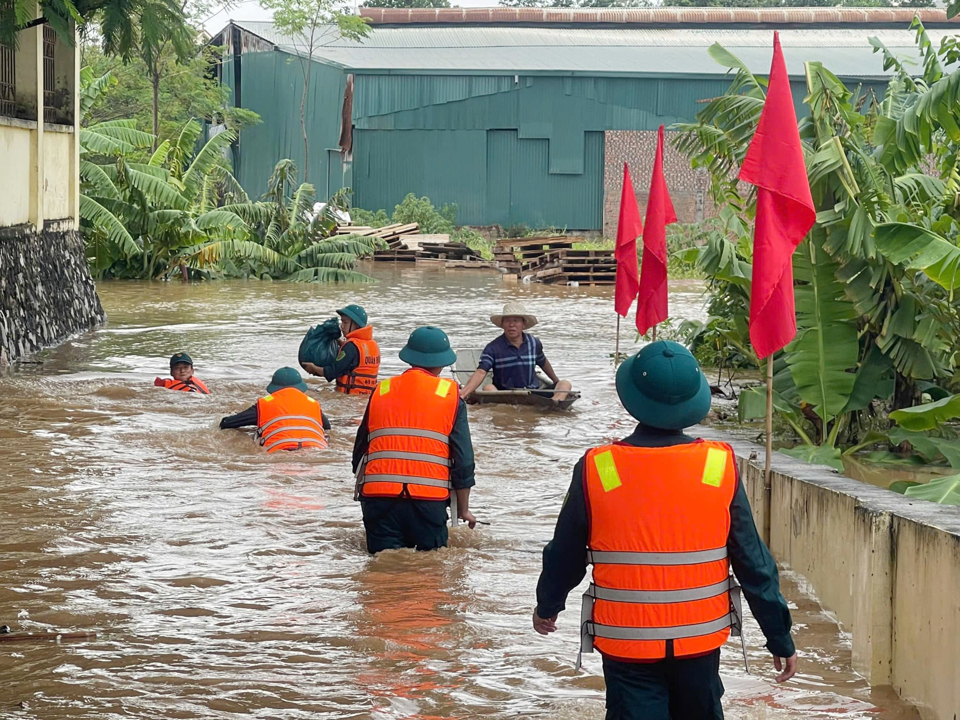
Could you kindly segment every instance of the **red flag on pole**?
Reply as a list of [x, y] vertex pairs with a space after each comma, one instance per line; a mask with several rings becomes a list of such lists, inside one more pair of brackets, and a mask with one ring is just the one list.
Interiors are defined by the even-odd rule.
[[643, 335], [652, 327], [666, 319], [668, 315], [666, 225], [676, 222], [677, 218], [670, 198], [663, 171], [664, 125], [659, 126], [656, 153], [647, 205], [646, 221], [643, 233], [643, 248], [636, 321], [639, 332]]
[[620, 316], [626, 317], [637, 294], [639, 286], [639, 274], [637, 256], [636, 239], [644, 232], [630, 174], [626, 163], [624, 163], [624, 170], [615, 255], [617, 267], [615, 293], [615, 309]]
[[757, 200], [750, 313], [750, 339], [759, 358], [767, 357], [789, 343], [796, 335], [795, 305], [792, 270], [792, 254], [814, 223], [816, 214], [811, 194], [800, 141], [792, 93], [778, 36], [775, 32], [773, 57], [767, 95], [756, 132], [741, 168], [740, 180], [757, 186]]

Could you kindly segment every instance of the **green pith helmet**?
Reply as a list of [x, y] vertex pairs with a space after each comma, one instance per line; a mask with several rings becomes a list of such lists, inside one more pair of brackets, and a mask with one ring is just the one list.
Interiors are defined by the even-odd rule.
[[183, 352], [178, 352], [171, 356], [170, 361], [170, 366], [171, 370], [176, 364], [185, 363], [192, 367], [193, 363], [192, 359], [187, 353]]
[[650, 344], [624, 362], [617, 371], [616, 386], [619, 397], [625, 409], [642, 424], [659, 429], [678, 430], [697, 424], [708, 414], [711, 404], [711, 393], [709, 385], [697, 361], [685, 347], [675, 342], [659, 341]]
[[292, 387], [297, 389], [303, 392], [307, 392], [308, 388], [306, 384], [297, 370], [291, 367], [284, 367], [275, 371], [270, 382], [266, 388], [268, 393], [273, 393], [285, 388]]
[[368, 321], [367, 315], [364, 309], [360, 305], [354, 304], [350, 304], [336, 311], [339, 315], [347, 317], [355, 323], [361, 328], [366, 326]]
[[457, 355], [451, 348], [448, 337], [441, 329], [430, 326], [424, 326], [416, 329], [412, 332], [406, 344], [399, 354], [400, 359], [411, 366], [423, 368], [437, 368], [451, 365], [456, 362]]

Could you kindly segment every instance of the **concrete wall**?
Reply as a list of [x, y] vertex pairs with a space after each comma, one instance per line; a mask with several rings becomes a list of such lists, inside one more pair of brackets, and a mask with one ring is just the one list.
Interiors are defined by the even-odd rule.
[[15, 66], [15, 86], [19, 117], [0, 117], [0, 335], [0, 367], [99, 324], [105, 319], [87, 264], [83, 240], [79, 233], [79, 118], [77, 96], [79, 84], [78, 43], [71, 46], [58, 39], [54, 54], [56, 105], [49, 113], [43, 108], [43, 25], [19, 32]]
[[44, 132], [43, 171], [43, 205], [45, 219], [49, 221], [77, 218], [77, 211], [73, 205], [73, 187], [79, 176], [74, 170], [74, 136], [72, 126], [47, 125]]
[[757, 524], [777, 559], [808, 579], [824, 606], [835, 614], [844, 629], [852, 634], [854, 667], [874, 685], [892, 685], [901, 696], [923, 708], [927, 717], [945, 720], [960, 719], [960, 530], [960, 508], [914, 500], [775, 453], [769, 491], [764, 487], [761, 448], [736, 441], [733, 445], [741, 459], [741, 476], [750, 498]]
[[35, 156], [36, 142], [36, 123], [0, 117], [0, 156], [3, 160], [4, 171], [0, 173], [0, 228], [31, 222], [31, 200], [36, 188], [36, 160]]
[[79, 79], [78, 42], [72, 47], [58, 39], [55, 49], [54, 68], [59, 107], [53, 112], [43, 109], [43, 25], [18, 32], [18, 47], [15, 56], [15, 88], [19, 117], [0, 117], [0, 157], [4, 161], [0, 178], [0, 229], [30, 224], [35, 232], [43, 232], [46, 223], [54, 222], [60, 230], [66, 219], [72, 229], [79, 229], [79, 113], [75, 112]]

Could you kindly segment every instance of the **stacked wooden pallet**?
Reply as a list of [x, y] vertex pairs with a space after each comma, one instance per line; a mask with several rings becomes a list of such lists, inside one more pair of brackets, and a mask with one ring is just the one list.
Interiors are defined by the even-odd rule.
[[408, 224], [392, 224], [377, 228], [366, 226], [339, 226], [336, 231], [336, 235], [340, 236], [347, 235], [355, 235], [380, 238], [386, 241], [391, 250], [399, 248], [403, 245], [403, 236], [419, 234], [419, 227], [417, 223]]
[[500, 240], [494, 248], [494, 257], [501, 269], [509, 273], [520, 275], [539, 265], [542, 257], [553, 250], [572, 249], [574, 243], [583, 241], [583, 237], [553, 236], [507, 239]]
[[495, 267], [494, 263], [486, 261], [464, 242], [420, 242], [420, 249], [421, 253], [417, 258], [417, 265], [434, 265], [449, 268], [491, 268]]
[[551, 284], [565, 284], [576, 281], [579, 285], [614, 285], [616, 277], [616, 262], [613, 250], [587, 250], [559, 249], [543, 255], [537, 267], [529, 269], [523, 276], [531, 276], [531, 280]]

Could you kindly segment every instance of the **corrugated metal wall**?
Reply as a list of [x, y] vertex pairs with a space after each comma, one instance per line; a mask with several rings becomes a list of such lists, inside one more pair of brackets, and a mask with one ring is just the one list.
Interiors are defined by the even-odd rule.
[[[322, 196], [343, 186], [352, 186], [356, 206], [390, 211], [409, 192], [430, 197], [438, 205], [456, 203], [459, 223], [566, 227], [574, 231], [602, 228], [603, 138], [604, 130], [655, 130], [659, 125], [692, 120], [704, 100], [723, 94], [730, 82], [724, 77], [677, 79], [591, 77], [357, 74], [354, 80], [354, 161], [342, 166], [336, 148], [346, 71], [318, 63], [314, 64], [313, 91], [307, 114], [311, 143], [310, 178]], [[261, 114], [263, 124], [241, 134], [239, 178], [251, 196], [262, 193], [275, 162], [287, 156], [302, 164], [303, 148], [299, 124], [300, 68], [297, 60], [281, 52], [242, 55], [242, 105]], [[799, 112], [805, 91], [802, 81], [793, 84]], [[224, 78], [234, 77], [226, 61]]]
[[[261, 124], [243, 131], [239, 143], [239, 167], [235, 168], [238, 179], [252, 198], [258, 198], [266, 189], [269, 176], [278, 161], [285, 158], [294, 160], [303, 177], [304, 147], [300, 124], [300, 102], [303, 85], [303, 76], [297, 59], [282, 52], [245, 53], [241, 57], [241, 102], [243, 107], [258, 113], [262, 120]], [[329, 193], [339, 189], [343, 175], [337, 154], [329, 152], [327, 148], [336, 148], [339, 140], [340, 116], [346, 77], [342, 70], [314, 62], [311, 72], [311, 88], [305, 113], [309, 138], [310, 157], [308, 179], [315, 187], [319, 197], [327, 196], [327, 178], [335, 182]], [[224, 58], [224, 75], [233, 89], [234, 68], [232, 58]], [[331, 161], [337, 164], [334, 168], [327, 167]]]

